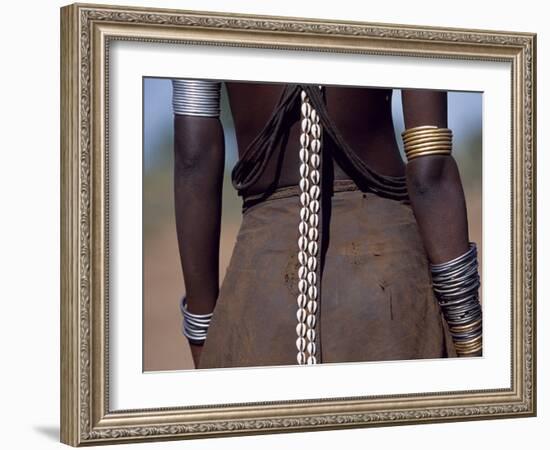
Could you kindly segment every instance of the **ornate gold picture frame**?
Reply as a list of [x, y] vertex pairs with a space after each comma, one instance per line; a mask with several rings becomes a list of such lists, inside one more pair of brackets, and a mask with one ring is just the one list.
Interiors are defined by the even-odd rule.
[[[536, 104], [536, 34], [529, 33], [441, 28], [237, 14], [75, 4], [61, 8], [61, 441], [72, 446], [284, 432], [515, 417], [528, 417], [536, 415], [536, 208]], [[510, 383], [471, 389], [438, 389], [408, 392], [314, 398], [257, 399], [209, 404], [158, 405], [140, 408], [113, 408], [110, 372], [113, 361], [110, 351], [110, 286], [114, 276], [109, 267], [112, 249], [109, 240], [109, 188], [117, 171], [110, 171], [109, 120], [111, 45], [120, 41], [164, 45], [207, 45], [222, 48], [243, 48], [333, 54], [416, 58], [421, 61], [461, 61], [473, 65], [484, 62], [508, 64], [510, 81], [507, 93], [511, 101], [509, 121], [499, 125], [510, 134], [510, 147], [498, 150], [510, 160], [509, 190], [509, 240], [510, 246], [509, 289], [508, 308], [505, 327], [510, 333], [505, 374]], [[488, 291], [485, 298], [491, 303], [492, 292]]]

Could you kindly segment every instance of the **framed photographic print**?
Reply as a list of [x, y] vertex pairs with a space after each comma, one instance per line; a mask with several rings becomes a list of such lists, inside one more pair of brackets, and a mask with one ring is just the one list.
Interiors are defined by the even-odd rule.
[[61, 441], [72, 446], [129, 442], [527, 416], [536, 415], [535, 280], [535, 138], [536, 36], [531, 33], [457, 29], [254, 15], [75, 4], [61, 8], [61, 225]]

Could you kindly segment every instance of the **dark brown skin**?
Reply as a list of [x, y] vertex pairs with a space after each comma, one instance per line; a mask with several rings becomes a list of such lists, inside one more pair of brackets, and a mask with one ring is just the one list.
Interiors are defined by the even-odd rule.
[[[435, 155], [418, 158], [406, 165], [402, 160], [395, 140], [391, 110], [391, 90], [325, 86], [327, 108], [334, 123], [350, 146], [375, 170], [383, 174], [397, 176], [406, 175], [411, 203], [429, 259], [434, 264], [452, 259], [468, 250], [468, 232], [465, 199], [457, 167], [452, 156]], [[199, 314], [211, 312], [215, 307], [219, 286], [219, 250], [224, 152], [223, 130], [219, 119], [182, 116], [176, 116], [174, 120], [175, 130], [175, 195], [177, 232], [189, 310]], [[240, 155], [266, 123], [283, 89], [283, 85], [230, 82], [226, 82]], [[405, 128], [423, 125], [447, 126], [447, 96], [445, 92], [405, 90], [402, 94]], [[262, 192], [275, 180], [278, 187], [298, 184], [298, 152], [294, 151], [299, 140], [299, 122], [290, 127], [287, 141], [283, 142], [257, 183], [251, 188], [250, 193]], [[335, 163], [334, 179], [347, 179], [351, 178]], [[194, 361], [197, 366], [202, 346], [190, 345]], [[278, 158], [285, 149], [282, 160]]]
[[[174, 165], [174, 185], [176, 224], [179, 249], [186, 290], [189, 311], [199, 314], [204, 314], [213, 311], [219, 291], [219, 248], [221, 217], [221, 203], [224, 160], [224, 149], [223, 130], [219, 119], [176, 115], [174, 119], [174, 142], [175, 146]], [[196, 366], [200, 354], [201, 346], [190, 344], [191, 351]]]

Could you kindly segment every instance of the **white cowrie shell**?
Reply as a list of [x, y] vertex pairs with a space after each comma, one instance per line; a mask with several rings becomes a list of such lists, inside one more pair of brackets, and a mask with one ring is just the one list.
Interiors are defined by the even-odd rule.
[[297, 312], [297, 316], [298, 322], [304, 322], [304, 320], [308, 320], [306, 318], [307, 314], [305, 309], [303, 308], [298, 308]]
[[310, 300], [307, 304], [307, 311], [311, 314], [315, 314], [317, 310], [317, 302], [315, 301]]
[[[311, 285], [315, 285], [317, 281], [317, 276], [315, 272], [311, 271], [312, 272], [308, 272], [306, 276], [307, 282]], [[304, 267], [304, 269], [305, 269], [307, 270], [308, 269]]]
[[305, 280], [299, 280], [298, 285], [299, 292], [302, 294], [304, 294], [306, 293], [308, 288], [307, 281]]
[[309, 223], [310, 227], [317, 228], [319, 224], [319, 215], [317, 214], [311, 214], [309, 218]]
[[304, 117], [309, 117], [312, 109], [310, 104], [305, 102], [303, 102], [301, 108], [301, 112]]
[[305, 308], [307, 303], [307, 298], [305, 294], [299, 294], [297, 298], [297, 303], [299, 308]]
[[[305, 335], [307, 340], [311, 341], [315, 341], [315, 335], [316, 337], [315, 330], [311, 328], [307, 328], [306, 335]], [[305, 328], [305, 323], [304, 326]]]
[[318, 200], [320, 196], [320, 188], [318, 185], [312, 185], [309, 191], [310, 197], [310, 198], [314, 200]]
[[300, 148], [299, 153], [299, 157], [301, 162], [303, 163], [307, 163], [309, 159], [309, 153], [307, 149], [305, 148]]
[[311, 147], [310, 147], [312, 152], [317, 153], [320, 151], [321, 143], [319, 139], [313, 139], [311, 142]]
[[301, 133], [300, 138], [300, 143], [302, 147], [306, 148], [308, 147], [310, 143], [310, 139], [308, 134], [304, 133]]
[[310, 271], [315, 271], [317, 267], [317, 260], [315, 257], [311, 256], [310, 256], [307, 261], [307, 266]]
[[318, 246], [317, 242], [316, 242], [312, 241], [314, 242], [309, 242], [308, 247], [308, 251], [312, 256], [316, 256], [318, 251]]
[[308, 232], [308, 237], [310, 240], [315, 241], [318, 239], [318, 230], [315, 228], [310, 228]]
[[315, 153], [313, 154], [312, 154], [309, 161], [313, 169], [319, 169], [320, 165], [320, 155]]
[[316, 360], [315, 356], [308, 356], [307, 359], [307, 365], [314, 365], [316, 364]]
[[310, 116], [313, 123], [318, 123], [319, 121], [319, 117], [317, 112], [316, 109], [312, 108]]
[[301, 178], [299, 184], [300, 189], [302, 192], [306, 192], [310, 190], [309, 189], [310, 184], [308, 179], [306, 178]]
[[[308, 176], [309, 172], [309, 167], [307, 164], [303, 163], [301, 164], [300, 165], [300, 175], [302, 178], [306, 178]], [[312, 180], [313, 182], [313, 179]]]
[[305, 324], [305, 323], [302, 322], [297, 324], [296, 329], [297, 335], [301, 337], [305, 336], [307, 332], [307, 328]]
[[321, 135], [321, 129], [319, 124], [315, 124], [311, 125], [310, 123], [310, 128], [312, 136], [316, 139], [319, 139]]
[[314, 201], [310, 201], [309, 206], [310, 211], [315, 214], [319, 212], [320, 205], [318, 200], [312, 200]]
[[306, 339], [303, 337], [298, 337], [296, 341], [296, 346], [298, 350], [302, 352], [305, 350], [306, 346]]
[[310, 215], [310, 211], [308, 207], [302, 207], [300, 211], [300, 216], [301, 220], [306, 221], [309, 219]]
[[307, 235], [308, 233], [309, 226], [308, 225], [305, 221], [301, 221], [299, 224], [299, 234], [302, 236]]
[[308, 257], [305, 251], [300, 251], [298, 254], [298, 260], [301, 265], [306, 265], [304, 264], [308, 263]]
[[[310, 119], [306, 118], [301, 121], [301, 129], [302, 133], [309, 133], [311, 129], [311, 123]], [[317, 137], [319, 137], [318, 135]]]
[[306, 361], [305, 353], [303, 352], [298, 352], [297, 357], [297, 361], [299, 365], [304, 365]]
[[320, 180], [320, 172], [317, 170], [312, 170], [311, 172], [310, 179], [313, 184], [319, 184]]

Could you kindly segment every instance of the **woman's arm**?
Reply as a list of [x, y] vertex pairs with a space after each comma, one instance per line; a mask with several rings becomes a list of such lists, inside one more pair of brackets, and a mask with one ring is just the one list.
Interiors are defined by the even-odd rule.
[[[175, 113], [174, 118], [174, 187], [176, 228], [182, 268], [185, 283], [188, 311], [194, 314], [207, 314], [214, 310], [219, 288], [219, 253], [223, 175], [224, 169], [224, 133], [219, 117], [203, 117], [195, 115]], [[194, 361], [196, 366], [203, 346], [190, 344]]]
[[[412, 157], [407, 165], [406, 172], [408, 190], [412, 206], [430, 263], [435, 264], [447, 263], [469, 251], [468, 223], [466, 205], [463, 189], [457, 165], [452, 154], [432, 154], [418, 157]], [[432, 125], [441, 128], [447, 128], [447, 96], [446, 92], [403, 90], [402, 95], [405, 129], [428, 125]], [[452, 306], [451, 308], [470, 308], [470, 318], [458, 319], [462, 323], [451, 329], [459, 355], [472, 356], [481, 356], [480, 336], [481, 316], [475, 312], [479, 305], [476, 294], [473, 300], [466, 300], [470, 296], [478, 292], [470, 290], [475, 286], [477, 274], [470, 271], [467, 280], [463, 280], [460, 289], [465, 293], [451, 295], [452, 299], [461, 298], [461, 306]], [[438, 273], [437, 289], [454, 289], [453, 284], [458, 282], [452, 278], [450, 264], [445, 265], [450, 268], [445, 270], [447, 281], [443, 282]], [[462, 275], [470, 270], [463, 266]], [[451, 310], [445, 305], [446, 315]]]
[[[450, 260], [466, 252], [469, 244], [467, 214], [464, 194], [457, 165], [452, 155], [431, 155], [413, 159], [407, 164], [406, 175], [410, 200], [430, 262], [436, 264]], [[434, 125], [443, 128], [447, 128], [447, 92], [403, 90], [402, 95], [403, 110], [406, 129], [424, 125]]]

